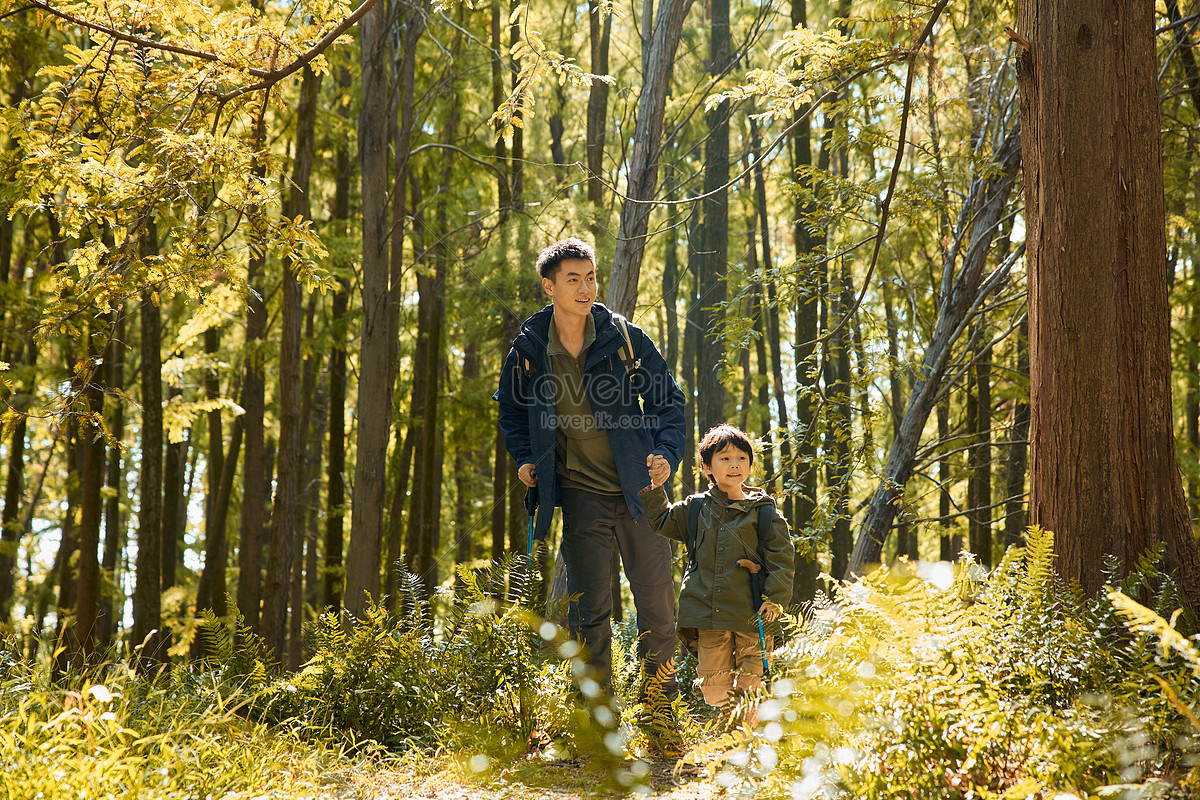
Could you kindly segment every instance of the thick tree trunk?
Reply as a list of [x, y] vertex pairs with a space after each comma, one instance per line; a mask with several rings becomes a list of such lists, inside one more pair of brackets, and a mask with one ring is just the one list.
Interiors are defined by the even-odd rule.
[[1020, 0], [1019, 33], [1030, 46], [1017, 65], [1024, 131], [1026, 212], [1028, 243], [1031, 418], [1031, 521], [1055, 532], [1057, 572], [1090, 594], [1103, 588], [1103, 556], [1115, 555], [1123, 573], [1133, 569], [1139, 556], [1160, 541], [1166, 544], [1166, 567], [1174, 574], [1186, 606], [1200, 611], [1200, 565], [1175, 457], [1170, 385], [1169, 310], [1165, 270], [1165, 218], [1153, 4], [1080, 4], [1054, 0]]
[[653, 199], [656, 194], [666, 98], [672, 77], [676, 52], [685, 18], [693, 0], [661, 0], [652, 24], [649, 18], [643, 18], [644, 30], [653, 31], [645, 40], [641, 73], [643, 78], [633, 139], [634, 145], [629, 165], [626, 198], [622, 208], [620, 227], [606, 299], [608, 307], [632, 318], [636, 303], [638, 283]]
[[[934, 405], [953, 348], [973, 309], [994, 286], [995, 281], [983, 282], [983, 270], [989, 250], [1013, 187], [1020, 162], [1020, 131], [1015, 125], [1007, 134], [994, 156], [994, 170], [985, 176], [976, 175], [964, 206], [964, 217], [973, 212], [969, 245], [960, 268], [941, 296], [935, 329], [926, 348], [918, 375], [878, 485], [872, 496], [845, 575], [862, 575], [867, 566], [879, 562], [884, 541], [890, 532], [900, 498], [914, 467], [915, 456], [922, 432]], [[947, 278], [953, 271], [944, 268], [943, 273]]]

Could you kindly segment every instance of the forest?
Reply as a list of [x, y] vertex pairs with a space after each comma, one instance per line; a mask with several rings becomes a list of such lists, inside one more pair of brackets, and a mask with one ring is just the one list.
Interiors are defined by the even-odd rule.
[[[1060, 0], [592, 0], [570, 3], [481, 0], [219, 0], [0, 0], [0, 753], [2, 797], [404, 797], [427, 777], [486, 796], [695, 792], [763, 797], [1194, 797], [1200, 794], [1200, 278], [1200, 4], [1172, 0], [1095, 6]], [[571, 235], [595, 245], [600, 301], [638, 325], [658, 347], [687, 402], [684, 462], [667, 486], [675, 500], [704, 489], [696, 442], [726, 420], [756, 437], [755, 483], [776, 497], [796, 547], [796, 578], [779, 650], [754, 729], [722, 731], [691, 686], [696, 659], [680, 654], [681, 695], [666, 714], [639, 701], [631, 592], [613, 563], [614, 699], [578, 694], [579, 646], [565, 632], [560, 522], [531, 550], [525, 491], [496, 424], [500, 367], [523, 321], [549, 303], [534, 265], [541, 248]]]

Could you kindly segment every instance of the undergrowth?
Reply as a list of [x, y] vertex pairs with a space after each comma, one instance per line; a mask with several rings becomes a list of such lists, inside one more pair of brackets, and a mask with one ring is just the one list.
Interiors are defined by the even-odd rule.
[[635, 623], [615, 625], [613, 697], [598, 691], [577, 647], [537, 606], [538, 587], [517, 557], [491, 569], [462, 571], [452, 593], [437, 600], [451, 611], [436, 629], [418, 586], [410, 577], [393, 613], [374, 606], [352, 627], [330, 614], [308, 628], [312, 659], [296, 674], [283, 674], [264, 658], [256, 637], [210, 618], [203, 627], [212, 657], [208, 664], [174, 668], [149, 681], [114, 663], [58, 686], [21, 659], [15, 640], [0, 648], [0, 797], [357, 797], [346, 770], [362, 755], [458, 763], [466, 774], [499, 775], [511, 764], [581, 758], [621, 792], [644, 780], [654, 759], [696, 766], [730, 796], [773, 798], [1200, 798], [1200, 648], [1176, 629], [1177, 589], [1150, 552], [1124, 581], [1109, 564], [1110, 591], [1086, 598], [1054, 576], [1052, 535], [1031, 528], [1025, 549], [1012, 550], [990, 574], [969, 561], [939, 567], [942, 577], [903, 562], [822, 596], [791, 623], [787, 645], [775, 654], [772, 683], [756, 695], [738, 697], [733, 720], [757, 710], [758, 727], [729, 727], [694, 691], [695, 663], [686, 656], [679, 667], [680, 697], [671, 701], [637, 668]]
[[[903, 798], [1200, 797], [1200, 723], [1191, 712], [1200, 698], [1200, 654], [1158, 614], [1177, 605], [1176, 586], [1156, 568], [1158, 553], [1148, 554], [1128, 580], [1117, 581], [1115, 563], [1108, 564], [1111, 592], [1088, 599], [1061, 582], [1052, 570], [1053, 536], [1036, 528], [1028, 532], [1026, 549], [1013, 549], [989, 575], [966, 560], [938, 587], [904, 563], [840, 588], [833, 600], [821, 600], [798, 624], [788, 648], [780, 653], [773, 699], [766, 700], [760, 729], [714, 740], [688, 755], [691, 761], [712, 764], [719, 780], [735, 795], [788, 798], [849, 797]], [[1150, 604], [1149, 609], [1130, 599], [1131, 594]]]

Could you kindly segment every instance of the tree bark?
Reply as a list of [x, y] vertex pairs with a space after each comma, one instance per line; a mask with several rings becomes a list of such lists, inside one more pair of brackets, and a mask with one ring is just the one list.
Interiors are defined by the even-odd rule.
[[[592, 210], [591, 232], [594, 245], [598, 243], [606, 228], [603, 222], [604, 196], [605, 189], [602, 180], [604, 173], [603, 163], [608, 114], [609, 82], [594, 79], [589, 90], [586, 121], [586, 151], [588, 174], [587, 194]], [[603, 9], [600, 0], [589, 0], [589, 34], [591, 61], [591, 73], [598, 76], [607, 76], [609, 71], [609, 51], [612, 23], [612, 9]]]
[[606, 299], [608, 307], [630, 318], [635, 310], [639, 278], [652, 204], [657, 188], [659, 162], [661, 153], [665, 103], [673, 72], [676, 51], [681, 35], [683, 24], [693, 0], [661, 0], [652, 25], [648, 16], [643, 18], [644, 29], [653, 31], [644, 41], [642, 70], [643, 82], [638, 107], [638, 115], [633, 137], [634, 144], [629, 166], [626, 198], [622, 207], [620, 227]]
[[[722, 330], [727, 292], [724, 276], [727, 270], [728, 233], [729, 223], [728, 209], [730, 101], [725, 100], [707, 114], [708, 133], [705, 140], [705, 159], [700, 244], [695, 259], [697, 265], [700, 296], [700, 323], [704, 341], [697, 355], [698, 423], [701, 434], [726, 420], [726, 395], [720, 372], [726, 353], [726, 343]], [[728, 0], [710, 0], [711, 29], [709, 69], [712, 80], [719, 80], [732, 66], [732, 51]]]
[[[1010, 428], [1005, 467], [1006, 478], [1005, 523], [1002, 540], [1005, 547], [1018, 546], [1023, 539], [1026, 526], [1025, 504], [1024, 497], [1026, 480], [1030, 408], [1026, 397], [1019, 396], [1015, 401], [1012, 424]], [[1027, 316], [1020, 321], [1017, 332], [1017, 380], [1027, 381], [1029, 376], [1028, 321]]]
[[1056, 569], [1089, 595], [1103, 588], [1103, 555], [1115, 555], [1123, 574], [1133, 569], [1140, 555], [1159, 541], [1166, 545], [1165, 567], [1176, 577], [1186, 607], [1200, 611], [1200, 559], [1192, 533], [1176, 461], [1170, 389], [1169, 310], [1165, 269], [1165, 218], [1153, 4], [1093, 5], [1051, 0], [1020, 0], [1019, 33], [1031, 45], [1017, 63], [1023, 125], [1029, 285], [1031, 427], [1030, 520], [1055, 533]]
[[[302, 294], [296, 262], [284, 261], [282, 273], [282, 326], [279, 369], [280, 427], [276, 492], [272, 516], [271, 536], [263, 604], [262, 634], [267, 647], [281, 662], [286, 656], [287, 618], [296, 546], [301, 527], [300, 486], [305, 439], [301, 424], [302, 398], [301, 367]], [[290, 219], [308, 218], [310, 213], [308, 193], [315, 145], [314, 132], [317, 101], [321, 77], [306, 66], [303, 75], [297, 117], [295, 152], [291, 183], [285, 214]]]
[[[342, 558], [344, 540], [345, 492], [345, 430], [347, 365], [345, 325], [349, 301], [350, 281], [346, 274], [350, 265], [343, 263], [332, 303], [332, 345], [330, 355], [328, 425], [329, 454], [326, 485], [327, 494], [323, 567], [323, 609], [335, 611], [340, 609], [344, 592], [344, 569]], [[349, 208], [353, 165], [347, 140], [339, 139], [336, 150], [334, 206], [331, 217], [342, 231], [348, 228], [350, 214]], [[339, 92], [347, 94], [353, 84], [349, 68], [338, 71]], [[341, 103], [339, 113], [349, 122], [349, 103]]]
[[[387, 221], [389, 124], [386, 104], [374, 101], [387, 95], [388, 79], [386, 62], [388, 22], [387, 10], [381, 5], [365, 15], [360, 23], [361, 80], [362, 84], [358, 136], [361, 178], [362, 238], [361, 296], [362, 316], [357, 412], [357, 453], [351, 513], [351, 532], [346, 562], [344, 605], [351, 616], [361, 618], [369, 599], [378, 601], [386, 454], [391, 416], [390, 358], [392, 351], [389, 300], [388, 226]], [[394, 188], [403, 195], [403, 182]], [[391, 234], [402, 237], [402, 229]]]
[[[122, 458], [120, 448], [110, 448], [106, 476], [106, 487], [109, 491], [104, 510], [104, 541], [101, 565], [103, 580], [96, 624], [97, 650], [102, 653], [107, 652], [112, 645], [118, 628], [118, 621], [114, 615], [115, 600], [120, 594], [117, 571], [118, 557], [123, 548], [125, 536], [123, 516], [121, 510], [122, 484]], [[107, 384], [111, 390], [125, 391], [125, 338], [126, 320], [125, 309], [120, 309], [118, 315], [114, 336], [106, 351], [105, 364], [108, 371]], [[109, 425], [112, 438], [118, 442], [124, 441], [125, 403], [116, 403]]]
[[[265, 382], [262, 348], [267, 326], [264, 280], [265, 259], [261, 249], [251, 249], [247, 267], [247, 282], [248, 288], [244, 355], [243, 396], [244, 457], [236, 603], [248, 629], [257, 633], [260, 627], [261, 573], [263, 538], [269, 487], [269, 471], [265, 450]], [[265, 146], [265, 124], [260, 115], [253, 136], [260, 150]], [[260, 181], [265, 177], [265, 153], [256, 157], [253, 170]], [[256, 208], [251, 213], [256, 216], [264, 212]]]
[[[970, 453], [970, 484], [969, 488], [971, 511], [969, 515], [969, 536], [971, 551], [983, 567], [992, 567], [991, 452], [991, 379], [990, 362], [992, 350], [989, 345], [978, 352], [973, 370], [975, 381], [973, 396], [976, 404], [975, 426], [971, 431], [972, 443]], [[980, 322], [981, 327], [984, 319], [981, 315]]]
[[[161, 608], [161, 582], [163, 455], [161, 328], [160, 312], [153, 296], [148, 291], [142, 295], [141, 310], [140, 374], [142, 411], [141, 440], [142, 461], [139, 476], [139, 501], [136, 566], [136, 582], [133, 598], [133, 621], [131, 646], [135, 649], [135, 664], [140, 672], [148, 673], [164, 660]], [[156, 235], [151, 231], [146, 237], [152, 242]]]
[[[75, 666], [81, 668], [93, 660], [95, 653], [96, 622], [99, 612], [101, 581], [99, 553], [101, 520], [103, 503], [101, 490], [104, 483], [107, 447], [99, 426], [93, 420], [103, 419], [105, 371], [103, 364], [95, 363], [95, 369], [83, 390], [92, 419], [81, 422], [79, 428], [81, 459], [79, 478], [80, 484], [80, 501], [78, 581], [74, 624], [71, 629], [70, 646]], [[112, 326], [111, 314], [101, 315], [101, 325]]]

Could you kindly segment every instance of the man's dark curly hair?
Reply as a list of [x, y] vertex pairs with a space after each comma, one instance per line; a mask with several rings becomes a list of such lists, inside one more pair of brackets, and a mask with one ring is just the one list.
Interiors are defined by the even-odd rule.
[[589, 261], [595, 268], [595, 251], [591, 245], [575, 237], [571, 237], [556, 242], [542, 250], [536, 262], [536, 268], [542, 278], [554, 279], [562, 261], [568, 259], [581, 259]]

